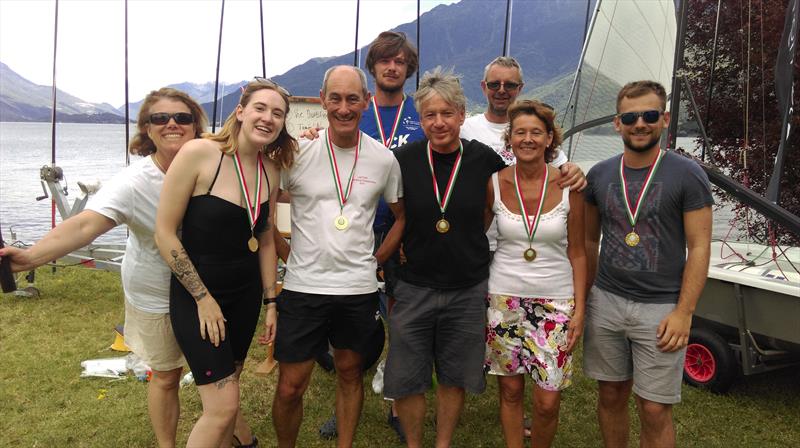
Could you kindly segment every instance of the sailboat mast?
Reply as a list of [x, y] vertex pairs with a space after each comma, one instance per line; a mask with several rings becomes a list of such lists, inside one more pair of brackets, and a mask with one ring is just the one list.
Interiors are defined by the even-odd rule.
[[672, 149], [676, 148], [677, 128], [678, 128], [681, 91], [680, 73], [683, 66], [685, 43], [686, 24], [687, 12], [687, 0], [676, 0], [680, 2], [678, 13], [678, 21], [673, 69], [670, 107], [671, 119], [667, 136], [667, 148]]

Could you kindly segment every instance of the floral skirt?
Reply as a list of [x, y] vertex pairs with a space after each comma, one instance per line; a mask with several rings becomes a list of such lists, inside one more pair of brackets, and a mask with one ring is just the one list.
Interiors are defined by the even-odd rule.
[[496, 375], [509, 376], [528, 373], [540, 387], [546, 390], [559, 391], [570, 385], [573, 371], [572, 355], [566, 352], [568, 327], [575, 308], [574, 299], [562, 299], [534, 298], [489, 294], [487, 316], [487, 335], [485, 369], [487, 373]]

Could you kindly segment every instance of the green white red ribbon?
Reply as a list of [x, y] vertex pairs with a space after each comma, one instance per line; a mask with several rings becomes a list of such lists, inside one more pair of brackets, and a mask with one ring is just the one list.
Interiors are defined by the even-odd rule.
[[403, 96], [403, 100], [398, 108], [394, 122], [392, 126], [391, 133], [388, 139], [385, 136], [383, 124], [379, 113], [377, 104], [374, 95], [371, 99], [373, 107], [373, 110], [381, 140], [385, 147], [389, 148], [396, 133], [403, 112], [406, 99], [405, 93]]
[[635, 204], [631, 204], [627, 191], [627, 182], [624, 173], [624, 156], [621, 156], [619, 170], [623, 200], [627, 214], [628, 220], [634, 229], [641, 209], [640, 205], [645, 197], [652, 183], [653, 178], [658, 168], [665, 153], [664, 151], [659, 150], [654, 161], [650, 166], [649, 170], [644, 180], [642, 188], [636, 200]]
[[443, 200], [438, 187], [438, 185], [435, 174], [432, 156], [433, 150], [429, 141], [427, 147], [427, 158], [433, 181], [433, 187], [437, 202], [437, 203], [443, 216], [444, 214], [452, 194], [453, 187], [461, 166], [461, 162], [463, 154], [463, 146], [459, 140], [459, 151], [444, 192], [444, 198]]
[[260, 152], [258, 153], [257, 180], [255, 199], [255, 205], [250, 200], [250, 194], [243, 172], [238, 152], [235, 152], [232, 156], [241, 192], [245, 199], [247, 207], [247, 215], [252, 233], [261, 211], [261, 190], [263, 167], [263, 163]]
[[540, 221], [541, 216], [541, 212], [543, 208], [544, 200], [548, 186], [549, 172], [547, 164], [544, 164], [544, 172], [542, 184], [540, 190], [540, 195], [538, 201], [536, 214], [529, 221], [529, 215], [525, 205], [519, 180], [517, 173], [517, 166], [514, 164], [514, 170], [515, 190], [522, 214], [524, 226], [529, 243], [531, 245]]
[[352, 169], [348, 179], [346, 189], [342, 188], [341, 178], [333, 146], [330, 137], [330, 131], [329, 128], [326, 132], [326, 141], [330, 165], [333, 176], [339, 202], [340, 206], [340, 210], [342, 210], [349, 197], [352, 187], [356, 167], [360, 151], [361, 141], [361, 131], [358, 135], [358, 139], [355, 151], [355, 155]]

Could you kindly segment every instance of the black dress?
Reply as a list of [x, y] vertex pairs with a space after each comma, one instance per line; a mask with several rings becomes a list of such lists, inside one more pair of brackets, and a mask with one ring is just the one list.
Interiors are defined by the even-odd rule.
[[[250, 251], [247, 244], [251, 234], [246, 210], [238, 205], [210, 194], [219, 172], [219, 166], [207, 194], [191, 197], [182, 222], [181, 241], [200, 278], [220, 307], [225, 319], [225, 339], [215, 348], [207, 334], [205, 340], [201, 339], [196, 301], [173, 274], [170, 287], [170, 317], [174, 333], [198, 385], [209, 384], [230, 376], [245, 359], [257, 325], [261, 306], [262, 285], [258, 254]], [[263, 203], [255, 228], [256, 239], [266, 229], [269, 206], [268, 201]]]

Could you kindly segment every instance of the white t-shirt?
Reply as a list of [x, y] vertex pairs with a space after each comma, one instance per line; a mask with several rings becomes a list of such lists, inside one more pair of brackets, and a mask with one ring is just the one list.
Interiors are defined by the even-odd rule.
[[[485, 114], [481, 113], [473, 116], [466, 119], [460, 130], [460, 137], [467, 140], [476, 140], [489, 146], [501, 157], [508, 166], [513, 165], [516, 161], [511, 149], [506, 147], [503, 136], [509, 123], [494, 123], [487, 120]], [[497, 236], [497, 225], [495, 219], [486, 233], [489, 243], [491, 251], [495, 251], [497, 246], [496, 240]], [[568, 160], [562, 151], [557, 150], [555, 159], [549, 164], [558, 168]]]
[[[379, 197], [383, 196], [387, 203], [396, 203], [402, 195], [402, 185], [399, 165], [393, 154], [380, 143], [365, 134], [361, 133], [361, 146], [350, 194], [342, 212], [350, 224], [345, 230], [338, 230], [334, 225], [335, 218], [340, 215], [340, 207], [329, 157], [325, 132], [321, 130], [319, 139], [311, 140], [299, 139], [299, 151], [291, 168], [281, 172], [282, 188], [291, 194], [291, 251], [283, 284], [284, 288], [294, 291], [316, 294], [339, 295], [366, 294], [377, 290], [376, 261], [373, 255], [374, 237], [372, 228]], [[355, 148], [342, 149], [333, 145], [343, 189], [347, 188], [346, 184], [354, 164]]]
[[495, 191], [493, 208], [498, 226], [497, 248], [492, 261], [488, 286], [489, 293], [523, 297], [530, 297], [556, 299], [568, 299], [574, 297], [574, 287], [572, 266], [567, 254], [568, 239], [567, 230], [567, 221], [570, 208], [568, 187], [562, 190], [562, 200], [556, 207], [542, 215], [531, 245], [537, 254], [535, 260], [529, 262], [524, 259], [523, 254], [529, 246], [522, 215], [510, 212], [501, 199], [499, 191], [498, 173], [494, 173], [492, 179]]
[[117, 225], [126, 224], [130, 231], [121, 268], [121, 278], [126, 299], [132, 305], [140, 310], [151, 313], [169, 313], [169, 288], [171, 271], [160, 255], [154, 239], [154, 232], [157, 206], [165, 175], [154, 165], [151, 157], [144, 157], [130, 165], [105, 185], [89, 201], [85, 209], [94, 211], [113, 220]]

